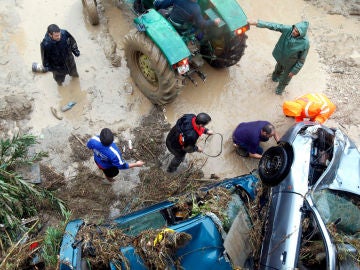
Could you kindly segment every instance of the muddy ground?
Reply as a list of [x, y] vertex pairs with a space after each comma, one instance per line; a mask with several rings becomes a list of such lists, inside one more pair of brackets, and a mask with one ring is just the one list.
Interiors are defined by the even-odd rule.
[[[0, 77], [0, 124], [2, 137], [10, 137], [18, 132], [29, 132], [39, 136], [38, 149], [49, 151], [49, 157], [41, 162], [42, 184], [50, 188], [66, 201], [75, 218], [80, 217], [97, 220], [113, 217], [206, 183], [212, 174], [225, 178], [247, 173], [257, 167], [257, 160], [241, 158], [235, 154], [230, 140], [232, 131], [240, 121], [270, 120], [282, 134], [294, 122], [282, 115], [281, 102], [309, 92], [325, 92], [337, 106], [337, 111], [326, 125], [341, 128], [360, 146], [360, 100], [359, 1], [281, 1], [239, 1], [248, 17], [291, 24], [304, 19], [310, 21], [309, 35], [311, 48], [303, 69], [292, 81], [282, 96], [275, 96], [274, 91], [276, 84], [272, 82], [270, 76], [275, 63], [270, 53], [280, 34], [268, 30], [251, 28], [249, 32], [245, 54], [237, 65], [224, 70], [216, 70], [206, 65], [203, 69], [208, 76], [205, 84], [199, 83], [198, 88], [188, 83], [174, 103], [161, 107], [154, 107], [139, 91], [130, 78], [122, 48], [122, 39], [132, 27], [132, 14], [115, 1], [107, 0], [99, 1], [100, 24], [94, 27], [90, 25], [82, 9], [81, 1], [65, 0], [55, 5], [53, 1], [33, 0], [3, 0], [0, 9]], [[224, 135], [223, 145], [216, 139], [206, 146], [209, 153], [215, 153], [222, 148], [222, 155], [216, 158], [209, 158], [201, 154], [192, 154], [181, 167], [178, 174], [170, 175], [163, 172], [170, 158], [164, 144], [164, 137], [172, 124], [184, 113], [198, 113], [202, 111], [208, 112], [212, 117], [210, 128]], [[67, 78], [63, 86], [58, 87], [50, 73], [40, 74], [31, 72], [31, 63], [40, 61], [39, 44], [45, 33], [47, 25], [55, 23], [71, 32], [77, 41], [82, 55], [76, 59], [80, 79]], [[117, 182], [111, 186], [103, 184], [99, 173], [92, 160], [90, 151], [84, 146], [88, 138], [100, 132], [102, 127], [109, 127], [116, 133], [118, 143], [128, 161], [144, 160], [147, 166], [121, 172]], [[51, 106], [58, 110], [70, 101], [78, 102], [72, 109], [61, 114], [61, 121], [50, 112]], [[128, 150], [128, 139], [133, 140], [134, 150]], [[270, 147], [270, 142], [263, 147]]]

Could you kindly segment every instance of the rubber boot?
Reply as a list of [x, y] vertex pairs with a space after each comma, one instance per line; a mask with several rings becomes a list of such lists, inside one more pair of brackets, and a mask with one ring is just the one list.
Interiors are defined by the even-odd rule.
[[278, 63], [277, 63], [274, 70], [272, 74], [272, 81], [277, 82], [279, 82], [279, 78], [282, 74], [284, 70], [283, 66], [282, 66]]
[[282, 95], [283, 92], [285, 87], [278, 86], [275, 91], [276, 94], [278, 95]]

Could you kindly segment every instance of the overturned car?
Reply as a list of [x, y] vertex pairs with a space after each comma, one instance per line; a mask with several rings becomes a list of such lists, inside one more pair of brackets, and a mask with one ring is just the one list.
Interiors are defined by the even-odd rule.
[[339, 129], [334, 129], [308, 122], [302, 122], [289, 129], [281, 139], [278, 146], [269, 148], [264, 154], [259, 163], [259, 174], [262, 182], [272, 187], [270, 192], [269, 205], [259, 265], [259, 269], [360, 269], [360, 199], [360, 154], [354, 143]]
[[[255, 174], [247, 174], [222, 181], [200, 189], [196, 193], [186, 194], [175, 199], [162, 202], [117, 218], [105, 224], [88, 224], [85, 220], [79, 219], [71, 221], [67, 225], [60, 249], [60, 270], [77, 269], [207, 269], [231, 269], [245, 261], [246, 257], [250, 253], [250, 248], [245, 246], [247, 238], [247, 233], [250, 228], [248, 217], [243, 199], [254, 199], [258, 179]], [[225, 242], [234, 257], [233, 261], [225, 250]], [[240, 242], [243, 256], [239, 259], [237, 249]], [[236, 242], [232, 241], [233, 237], [226, 237], [232, 233], [237, 233]], [[231, 232], [233, 227], [239, 228], [235, 232]]]

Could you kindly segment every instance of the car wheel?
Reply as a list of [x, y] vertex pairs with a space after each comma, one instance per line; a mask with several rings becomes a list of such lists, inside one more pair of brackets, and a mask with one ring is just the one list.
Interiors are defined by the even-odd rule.
[[160, 50], [150, 38], [146, 36], [145, 32], [141, 32], [134, 30], [125, 37], [124, 44], [124, 49], [128, 67], [129, 68], [131, 77], [143, 94], [154, 104], [161, 105], [172, 102], [177, 96], [180, 90], [184, 86], [182, 80], [169, 65], [166, 59]]
[[281, 182], [286, 176], [289, 172], [291, 166], [291, 162], [288, 154], [285, 148], [280, 146], [276, 146], [268, 149], [262, 156], [259, 163], [259, 175], [263, 183], [270, 186], [275, 186]]
[[92, 25], [97, 25], [99, 22], [99, 16], [97, 10], [96, 0], [82, 0], [82, 3], [89, 20]]

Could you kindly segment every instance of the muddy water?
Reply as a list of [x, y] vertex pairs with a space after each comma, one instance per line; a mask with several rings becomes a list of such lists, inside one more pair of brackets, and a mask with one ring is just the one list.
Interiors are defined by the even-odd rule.
[[[10, 53], [22, 55], [21, 64], [23, 71], [21, 80], [27, 82], [25, 92], [35, 98], [34, 111], [31, 117], [30, 124], [33, 133], [40, 134], [44, 128], [48, 128], [60, 123], [50, 112], [50, 106], [58, 110], [72, 100], [77, 104], [70, 110], [60, 115], [64, 118], [61, 123], [70, 124], [75, 129], [88, 127], [95, 132], [105, 125], [123, 122], [123, 128], [130, 127], [139, 120], [140, 115], [127, 112], [134, 110], [137, 111], [140, 107], [147, 113], [152, 104], [139, 93], [125, 93], [125, 84], [129, 79], [129, 74], [125, 65], [118, 68], [113, 67], [105, 57], [101, 37], [102, 26], [91, 26], [84, 15], [81, 1], [66, 0], [56, 5], [51, 1], [34, 0], [30, 1], [12, 1], [7, 1], [9, 10], [15, 9], [10, 19], [10, 23], [16, 26], [9, 36], [8, 44], [15, 44], [16, 51]], [[56, 23], [62, 28], [67, 30], [74, 36], [77, 41], [81, 55], [76, 61], [80, 79], [67, 76], [63, 86], [58, 86], [53, 79], [51, 73], [39, 74], [32, 74], [31, 69], [32, 62], [41, 62], [40, 49], [39, 45], [44, 36], [47, 26], [52, 23]]]
[[[30, 125], [35, 134], [42, 133], [43, 128], [50, 128], [62, 123], [76, 130], [82, 128], [83, 133], [97, 131], [105, 125], [124, 128], [134, 127], [141, 116], [149, 112], [152, 104], [134, 87], [132, 93], [127, 93], [124, 88], [125, 83], [132, 84], [124, 59], [121, 67], [115, 69], [104, 56], [101, 32], [104, 26], [104, 22], [93, 28], [84, 17], [81, 0], [64, 0], [56, 4], [52, 1], [37, 0], [25, 1], [3, 0], [0, 9], [0, 36], [3, 49], [1, 63], [8, 73], [2, 76], [16, 88], [24, 91], [35, 98], [34, 111], [31, 116]], [[198, 79], [198, 87], [194, 86], [189, 82], [174, 103], [165, 106], [166, 117], [172, 125], [183, 113], [207, 111], [213, 119], [209, 126], [214, 131], [222, 134], [224, 139], [221, 157], [207, 159], [204, 168], [206, 176], [213, 173], [223, 177], [228, 177], [248, 172], [257, 166], [257, 160], [239, 158], [235, 155], [230, 138], [233, 130], [240, 121], [268, 120], [274, 123], [281, 134], [292, 124], [291, 120], [283, 117], [281, 107], [283, 101], [311, 91], [324, 91], [326, 87], [326, 78], [324, 68], [320, 63], [316, 48], [319, 32], [324, 31], [323, 25], [334, 31], [334, 37], [329, 44], [335, 49], [342, 45], [336, 42], [336, 34], [343, 31], [350, 32], [357, 31], [357, 25], [341, 16], [327, 15], [322, 11], [300, 0], [286, 1], [276, 0], [270, 1], [248, 0], [239, 2], [249, 18], [266, 20], [290, 24], [306, 19], [310, 21], [309, 32], [311, 47], [304, 67], [286, 89], [286, 93], [281, 97], [274, 94], [275, 85], [270, 78], [275, 62], [271, 55], [272, 50], [280, 34], [269, 30], [253, 28], [248, 32], [247, 48], [243, 57], [237, 65], [223, 70], [216, 70], [206, 64], [202, 70], [208, 75], [205, 83]], [[72, 33], [78, 42], [81, 56], [76, 58], [80, 79], [67, 78], [63, 86], [58, 87], [52, 78], [51, 73], [35, 74], [31, 73], [31, 63], [40, 61], [39, 44], [45, 33], [47, 25], [55, 23]], [[110, 33], [120, 48], [122, 47], [122, 38], [132, 27], [132, 17], [115, 7], [112, 0], [103, 0]], [[49, 110], [51, 106], [59, 109], [70, 101], [77, 102], [76, 106], [63, 114], [64, 119], [60, 121], [53, 117]], [[215, 153], [219, 150], [219, 140], [215, 139], [205, 147], [208, 152]], [[200, 154], [192, 154], [187, 158], [206, 158]], [[264, 145], [265, 148], [271, 146], [271, 142]], [[342, 53], [354, 52], [350, 49]]]
[[[281, 135], [294, 121], [283, 116], [281, 106], [283, 101], [291, 99], [299, 95], [314, 91], [323, 92], [326, 88], [326, 75], [316, 50], [316, 44], [318, 31], [324, 31], [321, 27], [325, 24], [334, 30], [334, 34], [345, 30], [350, 33], [359, 27], [342, 16], [324, 15], [324, 12], [302, 1], [264, 1], [259, 0], [255, 1], [239, 1], [249, 19], [255, 20], [259, 19], [287, 24], [292, 24], [302, 20], [310, 21], [309, 35], [311, 46], [305, 65], [298, 75], [294, 77], [281, 98], [273, 93], [277, 84], [270, 81], [275, 62], [271, 54], [275, 44], [281, 33], [263, 29], [252, 27], [248, 33], [247, 47], [244, 55], [238, 65], [231, 67], [227, 70], [216, 70], [207, 65], [204, 69], [208, 76], [205, 84], [199, 83], [198, 87], [188, 86], [174, 103], [166, 107], [168, 119], [172, 124], [182, 113], [204, 111], [209, 113], [213, 119], [209, 127], [224, 135], [224, 146], [223, 153], [220, 157], [208, 159], [204, 167], [204, 171], [209, 174], [215, 172], [221, 176], [228, 177], [246, 172], [257, 166], [257, 161], [240, 158], [235, 154], [231, 142], [231, 134], [239, 122], [259, 120], [267, 120], [273, 123]], [[274, 140], [262, 145], [266, 148], [274, 144]], [[336, 49], [340, 45], [334, 41], [332, 46]], [[353, 48], [340, 52], [345, 54], [351, 52]], [[211, 145], [215, 153], [218, 145]]]
[[[282, 134], [293, 121], [284, 118], [281, 109], [282, 102], [286, 99], [290, 99], [302, 93], [310, 91], [321, 91], [325, 89], [325, 80], [314, 45], [312, 46], [303, 70], [294, 78], [286, 90], [285, 94], [281, 97], [274, 94], [276, 84], [272, 82], [270, 76], [274, 66], [275, 62], [271, 55], [274, 45], [281, 34], [271, 31], [253, 27], [248, 33], [247, 48], [243, 57], [238, 65], [232, 67], [227, 70], [219, 71], [207, 66], [205, 70], [208, 76], [207, 84], [196, 87], [188, 87], [173, 104], [167, 106], [168, 117], [171, 122], [183, 113], [191, 111], [197, 113], [203, 111], [207, 112], [213, 117], [210, 127], [224, 136], [224, 144], [223, 155], [217, 158], [209, 158], [203, 169], [209, 173], [216, 172], [225, 177], [242, 173], [257, 167], [257, 161], [240, 158], [234, 153], [231, 141], [231, 135], [237, 124], [244, 121], [267, 120], [273, 123]], [[260, 19], [291, 24], [306, 18], [306, 5], [301, 1], [239, 1], [250, 19]], [[263, 145], [265, 149], [275, 143], [271, 141]]]

